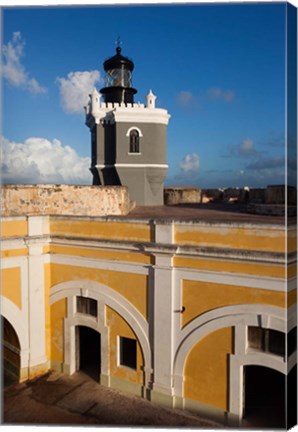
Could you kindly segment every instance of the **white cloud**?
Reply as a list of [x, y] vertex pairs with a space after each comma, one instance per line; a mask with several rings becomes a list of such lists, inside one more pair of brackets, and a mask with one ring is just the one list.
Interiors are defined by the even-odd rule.
[[199, 157], [196, 153], [192, 153], [194, 154], [187, 154], [183, 159], [180, 164], [180, 167], [181, 171], [188, 173], [194, 173], [199, 171], [200, 162]]
[[180, 91], [180, 92], [177, 99], [179, 104], [185, 106], [190, 105], [193, 101], [194, 98], [193, 97], [192, 93], [188, 91]]
[[91, 184], [91, 175], [89, 169], [91, 160], [87, 157], [80, 157], [72, 147], [68, 146], [63, 146], [59, 140], [55, 139], [52, 142], [44, 138], [32, 137], [27, 139], [24, 143], [18, 143], [12, 142], [2, 137], [1, 154], [1, 171], [3, 183], [44, 183], [67, 184]]
[[46, 91], [46, 89], [39, 84], [36, 79], [32, 78], [27, 81], [27, 87], [30, 92], [35, 93], [45, 93]]
[[67, 76], [67, 78], [59, 77], [57, 78], [60, 88], [60, 96], [63, 109], [68, 113], [74, 114], [83, 113], [83, 107], [88, 104], [89, 95], [95, 86], [95, 84], [101, 82], [100, 72], [96, 70], [92, 70], [94, 71], [70, 72]]
[[228, 153], [224, 156], [229, 157], [249, 157], [247, 158], [256, 157], [261, 157], [263, 153], [259, 151], [255, 148], [254, 143], [250, 138], [245, 138], [243, 141], [236, 145], [232, 145], [228, 146]]
[[46, 88], [42, 87], [35, 78], [31, 78], [21, 61], [24, 54], [25, 41], [23, 40], [20, 32], [14, 32], [13, 35], [12, 40], [3, 46], [3, 51], [2, 74], [3, 78], [7, 80], [12, 86], [17, 87], [21, 87], [27, 90], [32, 93], [44, 93], [47, 91]]
[[212, 87], [207, 90], [207, 95], [209, 99], [214, 100], [222, 100], [226, 102], [231, 102], [236, 96], [235, 92], [231, 90], [225, 90], [218, 87]]
[[254, 148], [253, 141], [250, 139], [248, 138], [243, 140], [239, 147], [239, 154], [242, 155], [250, 155], [255, 153], [255, 149]]

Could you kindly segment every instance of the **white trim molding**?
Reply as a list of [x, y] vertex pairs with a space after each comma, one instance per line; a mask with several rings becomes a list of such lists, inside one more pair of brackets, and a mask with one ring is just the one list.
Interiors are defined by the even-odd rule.
[[129, 163], [115, 163], [115, 165], [114, 166], [118, 168], [162, 168], [167, 169], [169, 165], [165, 164], [141, 164], [135, 163], [137, 164]]
[[[93, 166], [98, 169], [110, 168], [111, 169], [116, 167], [117, 168], [159, 168], [168, 169], [168, 165], [166, 164], [147, 164], [129, 163], [116, 163], [113, 165], [97, 164]], [[136, 153], [136, 155], [139, 155], [141, 153]]]
[[143, 137], [142, 131], [136, 126], [133, 126], [129, 128], [126, 134], [127, 138], [128, 137], [130, 136], [130, 132], [133, 130], [137, 130], [137, 133], [138, 131], [140, 137]]
[[269, 368], [286, 375], [287, 373], [287, 363], [283, 357], [268, 353], [260, 352], [256, 352], [243, 355], [236, 355], [230, 354], [229, 359], [229, 413], [241, 420], [243, 416], [243, 379], [244, 367], [250, 365], [261, 366]]
[[149, 271], [149, 266], [144, 264], [139, 264], [131, 262], [121, 262], [114, 260], [110, 261], [96, 258], [83, 257], [66, 255], [59, 254], [51, 255], [50, 262], [55, 264], [59, 264], [78, 267], [84, 268], [88, 268], [105, 270], [118, 272], [122, 272], [134, 274], [148, 275]]
[[100, 106], [91, 112], [90, 107], [86, 107], [86, 124], [90, 127], [92, 127], [93, 123], [99, 124], [101, 121], [129, 123], [136, 122], [145, 123], [162, 124], [167, 125], [171, 116], [169, 115], [167, 110], [162, 108], [154, 108], [144, 107], [144, 104], [133, 104], [105, 103], [101, 103]]

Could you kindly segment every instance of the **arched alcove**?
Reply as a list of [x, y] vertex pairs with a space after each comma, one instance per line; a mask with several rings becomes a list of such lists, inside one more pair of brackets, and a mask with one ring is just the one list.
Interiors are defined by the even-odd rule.
[[271, 428], [285, 428], [286, 424], [285, 413], [286, 399], [285, 401], [286, 385], [286, 375], [273, 369], [267, 367], [252, 365], [248, 365], [244, 367], [243, 375], [244, 384], [243, 417], [243, 421], [242, 425], [246, 427]]
[[3, 378], [4, 386], [16, 381], [20, 381], [20, 344], [19, 339], [15, 330], [9, 321], [5, 318], [1, 316], [2, 342], [3, 369]]

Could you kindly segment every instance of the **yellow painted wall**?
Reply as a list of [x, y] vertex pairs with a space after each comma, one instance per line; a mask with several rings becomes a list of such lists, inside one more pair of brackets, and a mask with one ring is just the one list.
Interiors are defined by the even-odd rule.
[[209, 334], [197, 343], [191, 350], [187, 357], [184, 372], [185, 376], [184, 387], [184, 397], [190, 399], [202, 402], [224, 410], [228, 410], [228, 354], [232, 352], [232, 343], [233, 335], [232, 328], [226, 328], [217, 330]]
[[43, 246], [43, 254], [48, 254], [50, 252], [51, 246], [50, 244], [45, 244], [47, 245]]
[[114, 290], [120, 294], [136, 307], [137, 310], [147, 319], [147, 295], [148, 285], [147, 276], [143, 275], [128, 273], [106, 270], [71, 266], [56, 264], [51, 264], [51, 284], [53, 286], [59, 283], [74, 280], [80, 280], [84, 279], [94, 281], [105, 285]]
[[286, 271], [285, 266], [276, 264], [269, 265], [269, 264], [266, 265], [258, 263], [244, 262], [235, 262], [227, 260], [211, 259], [207, 259], [184, 257], [174, 257], [173, 266], [179, 268], [190, 268], [208, 271], [219, 272], [226, 272], [273, 277], [278, 277], [282, 278], [286, 277]]
[[64, 319], [67, 315], [67, 299], [65, 298], [54, 303], [51, 307], [51, 351], [50, 356], [51, 360], [63, 363], [64, 359]]
[[292, 278], [296, 276], [297, 276], [297, 265], [295, 264], [291, 264], [286, 267], [287, 271], [287, 278]]
[[8, 258], [20, 256], [26, 256], [28, 255], [28, 251], [27, 248], [20, 248], [18, 249], [13, 249], [1, 250], [0, 255], [1, 258]]
[[21, 286], [21, 271], [20, 267], [14, 267], [12, 268], [6, 268], [1, 270], [1, 294], [5, 297], [12, 301], [20, 310], [22, 309]]
[[199, 245], [202, 247], [212, 247], [227, 248], [242, 249], [262, 251], [267, 251], [284, 252], [286, 243], [285, 238], [285, 233], [284, 229], [259, 229], [232, 227], [206, 226], [200, 226], [190, 224], [186, 225], [175, 225], [175, 242], [178, 244]]
[[297, 303], [297, 289], [295, 289], [287, 293], [287, 306], [288, 308], [292, 306]]
[[7, 221], [4, 220], [0, 222], [0, 230], [1, 236], [5, 238], [12, 237], [20, 237], [27, 236], [28, 232], [27, 221], [25, 217], [24, 219], [6, 220]]
[[292, 229], [288, 229], [287, 234], [287, 251], [290, 252], [295, 252], [297, 249], [297, 232], [296, 228]]
[[117, 222], [116, 221], [110, 222], [101, 221], [89, 219], [87, 220], [70, 219], [65, 220], [56, 218], [50, 218], [50, 231], [51, 235], [66, 235], [78, 237], [87, 237], [113, 240], [138, 241], [143, 241], [150, 242], [152, 237], [150, 225], [145, 223]]
[[96, 248], [60, 246], [56, 245], [50, 245], [47, 251], [53, 254], [58, 254], [76, 256], [101, 259], [108, 260], [112, 260], [137, 263], [148, 264], [153, 263], [153, 257], [139, 252], [128, 252], [121, 250], [100, 249]]
[[[107, 306], [106, 318], [109, 329], [109, 349], [110, 375], [125, 380], [134, 382], [143, 385], [143, 371], [142, 369], [144, 364], [142, 351], [139, 343], [135, 334], [131, 328], [125, 320], [115, 311]], [[137, 366], [136, 370], [131, 369], [117, 364], [118, 362], [118, 337], [125, 337], [137, 340]]]
[[184, 326], [193, 319], [206, 311], [225, 306], [244, 304], [266, 304], [286, 308], [286, 297], [284, 292], [280, 292], [268, 290], [242, 287], [238, 286], [195, 281], [184, 280], [182, 286], [182, 304], [185, 308], [185, 312], [181, 316], [181, 325]]

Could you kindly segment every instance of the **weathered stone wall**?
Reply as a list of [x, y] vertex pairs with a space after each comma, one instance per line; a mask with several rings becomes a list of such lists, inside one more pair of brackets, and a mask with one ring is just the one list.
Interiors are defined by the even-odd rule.
[[215, 188], [211, 189], [203, 189], [202, 192], [202, 197], [201, 202], [204, 203], [220, 201], [224, 200], [223, 199], [223, 191], [222, 189], [218, 189]]
[[197, 204], [201, 202], [201, 190], [197, 188], [191, 187], [168, 187], [164, 189], [164, 204], [167, 205], [190, 204], [196, 203]]
[[65, 185], [3, 185], [1, 188], [1, 215], [5, 217], [21, 215], [42, 215], [46, 214], [73, 215], [95, 216], [118, 215], [127, 215], [133, 206], [130, 202], [127, 188], [123, 186], [87, 186]]

